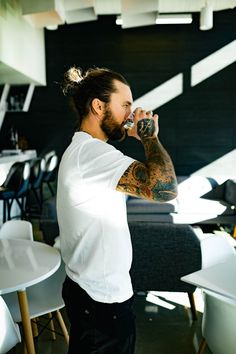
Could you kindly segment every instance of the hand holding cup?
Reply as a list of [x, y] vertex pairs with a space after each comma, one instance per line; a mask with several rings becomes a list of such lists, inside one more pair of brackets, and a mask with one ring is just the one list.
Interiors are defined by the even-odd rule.
[[[130, 136], [134, 137], [139, 140], [141, 140], [141, 137], [153, 136], [153, 135], [157, 136], [159, 131], [158, 120], [158, 115], [156, 114], [153, 115], [153, 112], [144, 110], [140, 107], [139, 107], [135, 109], [135, 110], [128, 118], [124, 126], [127, 130], [127, 135]], [[148, 121], [150, 120], [154, 122], [153, 123]]]

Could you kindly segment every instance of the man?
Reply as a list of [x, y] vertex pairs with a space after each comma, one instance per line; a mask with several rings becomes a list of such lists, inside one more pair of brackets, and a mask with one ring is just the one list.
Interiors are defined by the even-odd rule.
[[[63, 286], [63, 297], [71, 325], [70, 336], [69, 354], [133, 354], [135, 345], [135, 331], [134, 316], [132, 312], [133, 291], [129, 272], [132, 260], [132, 250], [127, 219], [125, 194], [161, 202], [173, 199], [177, 194], [177, 186], [175, 172], [170, 158], [158, 139], [158, 116], [139, 108], [134, 109], [133, 124], [129, 130], [125, 130], [125, 123], [130, 116], [133, 99], [129, 85], [123, 76], [113, 71], [103, 68], [93, 68], [82, 74], [81, 70], [74, 67], [67, 72], [62, 86], [64, 94], [70, 95], [78, 117], [78, 129], [75, 133], [71, 143], [64, 153], [60, 163], [58, 177], [57, 208], [62, 256], [65, 263], [67, 276]], [[147, 162], [144, 164], [124, 155], [108, 143], [107, 139], [122, 140], [127, 135], [139, 139], [143, 145]]]

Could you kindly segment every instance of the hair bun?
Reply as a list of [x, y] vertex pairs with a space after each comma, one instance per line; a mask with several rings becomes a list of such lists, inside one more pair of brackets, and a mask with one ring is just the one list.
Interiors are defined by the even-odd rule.
[[78, 83], [79, 82], [83, 79], [82, 74], [80, 69], [75, 67], [71, 67], [67, 72], [68, 74], [68, 78], [70, 81]]
[[75, 67], [71, 67], [64, 75], [64, 79], [62, 83], [62, 90], [64, 95], [73, 95], [73, 94], [78, 87], [77, 85], [83, 80], [83, 77], [81, 69], [74, 66]]

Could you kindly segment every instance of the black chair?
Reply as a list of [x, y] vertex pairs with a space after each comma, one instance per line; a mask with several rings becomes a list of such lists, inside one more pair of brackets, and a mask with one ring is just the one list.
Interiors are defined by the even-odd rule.
[[197, 288], [180, 280], [182, 276], [201, 269], [201, 251], [200, 242], [194, 230], [190, 225], [162, 223], [131, 221], [129, 225], [131, 235], [133, 250], [133, 260], [131, 270], [131, 277], [133, 286], [135, 291], [155, 291], [178, 292], [186, 292], [189, 298], [193, 321], [197, 318], [193, 293]]
[[0, 189], [0, 198], [3, 202], [3, 222], [11, 219], [11, 210], [14, 200], [16, 201], [20, 209], [21, 215], [21, 219], [26, 219], [26, 200], [28, 192], [29, 184], [30, 170], [30, 166], [29, 162], [15, 162], [11, 167], [7, 175], [6, 179]]
[[[41, 157], [39, 157], [29, 161], [30, 163], [30, 180], [28, 196], [27, 201], [27, 211], [30, 217], [35, 212], [34, 207], [37, 206], [37, 210], [41, 215], [43, 201], [42, 188], [43, 179], [45, 171], [46, 165], [45, 159]], [[36, 206], [35, 204], [36, 201]]]
[[53, 188], [53, 184], [55, 183], [57, 177], [58, 157], [56, 153], [55, 152], [46, 157], [45, 168], [45, 170], [43, 175], [43, 179], [41, 187], [41, 194], [43, 197], [43, 188], [45, 184], [46, 184], [51, 194], [51, 196], [54, 196], [56, 192], [55, 192]]

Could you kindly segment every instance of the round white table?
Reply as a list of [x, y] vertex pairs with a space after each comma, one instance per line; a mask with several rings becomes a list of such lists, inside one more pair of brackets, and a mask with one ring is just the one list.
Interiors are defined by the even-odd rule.
[[61, 261], [61, 257], [58, 250], [41, 242], [27, 240], [9, 239], [2, 239], [0, 242], [0, 295], [12, 292], [17, 291], [20, 310], [21, 311], [22, 323], [27, 350], [28, 354], [35, 354], [35, 351], [32, 332], [27, 299], [26, 288], [40, 282], [49, 277], [59, 268]]

